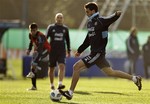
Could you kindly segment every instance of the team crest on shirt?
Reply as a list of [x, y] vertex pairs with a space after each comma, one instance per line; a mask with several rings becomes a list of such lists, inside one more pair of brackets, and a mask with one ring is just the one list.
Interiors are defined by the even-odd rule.
[[95, 27], [98, 23], [96, 22], [94, 23]]
[[57, 30], [53, 29], [52, 32], [55, 32]]
[[64, 34], [66, 32], [64, 28], [63, 31]]

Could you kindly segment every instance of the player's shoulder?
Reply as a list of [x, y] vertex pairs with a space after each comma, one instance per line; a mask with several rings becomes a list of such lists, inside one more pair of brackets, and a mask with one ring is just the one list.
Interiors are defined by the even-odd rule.
[[45, 34], [40, 31], [38, 31], [38, 35], [40, 36]]
[[68, 29], [68, 26], [64, 24], [62, 26], [66, 29]]
[[50, 24], [50, 26], [55, 26], [54, 22], [53, 24]]
[[104, 21], [109, 17], [104, 16], [100, 16], [96, 19], [101, 21], [103, 22]]
[[50, 24], [49, 23], [48, 28], [52, 28], [55, 27], [55, 24]]

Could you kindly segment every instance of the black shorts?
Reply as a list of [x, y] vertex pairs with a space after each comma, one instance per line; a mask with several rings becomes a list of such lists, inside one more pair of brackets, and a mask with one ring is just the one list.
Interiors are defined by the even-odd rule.
[[105, 67], [110, 67], [110, 66], [108, 62], [105, 58], [105, 53], [93, 53], [95, 54], [91, 54], [87, 56], [82, 59], [86, 66], [88, 68], [94, 65], [96, 65], [101, 69]]
[[51, 67], [54, 67], [58, 64], [56, 63], [61, 63], [65, 64], [65, 62], [66, 54], [64, 53], [54, 53], [50, 52], [50, 53], [49, 57], [50, 55], [49, 60], [50, 58], [49, 63], [50, 68]]

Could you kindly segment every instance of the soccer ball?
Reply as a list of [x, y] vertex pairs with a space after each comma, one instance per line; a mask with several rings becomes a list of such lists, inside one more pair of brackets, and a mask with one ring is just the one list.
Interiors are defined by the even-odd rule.
[[60, 101], [62, 99], [62, 95], [60, 94], [58, 90], [52, 90], [50, 93], [50, 99], [53, 101]]

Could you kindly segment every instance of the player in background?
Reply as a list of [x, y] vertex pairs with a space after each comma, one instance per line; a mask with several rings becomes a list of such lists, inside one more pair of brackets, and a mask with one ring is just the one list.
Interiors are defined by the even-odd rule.
[[[48, 73], [50, 80], [50, 87], [53, 91], [55, 89], [54, 82], [54, 77], [55, 67], [57, 66], [59, 70], [58, 71], [58, 79], [59, 77], [58, 82], [59, 80], [58, 84], [58, 87], [56, 88], [61, 89], [65, 88], [65, 84], [64, 86], [63, 83], [62, 84], [64, 78], [65, 72], [65, 58], [67, 57], [65, 56], [70, 57], [70, 43], [69, 32], [68, 27], [63, 24], [64, 18], [63, 19], [63, 14], [61, 13], [57, 13], [55, 16], [55, 23], [48, 26], [46, 34], [47, 38], [50, 38], [51, 49], [50, 56], [50, 63], [49, 68], [50, 66]], [[66, 51], [66, 45], [67, 47], [67, 52]], [[68, 54], [67, 55], [65, 54], [67, 53]]]
[[29, 46], [26, 53], [28, 54], [26, 55], [29, 55], [31, 51], [33, 46], [34, 46], [33, 59], [32, 58], [31, 68], [31, 72], [29, 72], [29, 74], [25, 77], [30, 78], [31, 78], [32, 82], [32, 87], [29, 89], [27, 90], [37, 90], [36, 81], [37, 75], [37, 71], [42, 69], [41, 68], [41, 67], [38, 66], [41, 61], [46, 62], [50, 61], [49, 60], [50, 45], [47, 40], [47, 39], [43, 33], [39, 31], [38, 30], [38, 25], [35, 23], [33, 23], [29, 25], [29, 32], [30, 30], [29, 37], [30, 41]]
[[113, 70], [109, 64], [105, 57], [105, 53], [106, 51], [105, 49], [107, 44], [108, 38], [108, 27], [120, 17], [121, 13], [121, 11], [117, 11], [113, 14], [111, 16], [105, 17], [100, 16], [99, 12], [98, 11], [98, 7], [96, 3], [94, 2], [90, 2], [86, 4], [85, 3], [84, 7], [86, 14], [89, 18], [88, 19], [87, 26], [88, 32], [86, 37], [84, 41], [80, 46], [77, 51], [75, 55], [77, 57], [79, 57], [82, 52], [88, 47], [90, 46], [91, 53], [87, 56], [81, 59], [74, 64], [73, 69], [72, 81], [70, 87], [71, 88], [67, 91], [59, 90], [61, 94], [67, 98], [69, 100], [71, 100], [72, 99], [75, 88], [79, 79], [79, 75], [81, 70], [88, 68], [94, 65], [96, 65], [107, 75], [113, 77], [123, 78], [126, 79], [131, 80], [135, 83], [138, 88], [138, 90], [141, 90], [142, 86], [141, 81], [141, 77], [139, 76], [134, 76], [130, 75], [127, 73], [117, 70]]
[[131, 27], [130, 32], [130, 34], [126, 41], [126, 46], [127, 54], [129, 62], [129, 69], [128, 73], [131, 74], [135, 74], [136, 72], [136, 63], [140, 54], [139, 46], [139, 42], [137, 36], [137, 28], [135, 27]]

